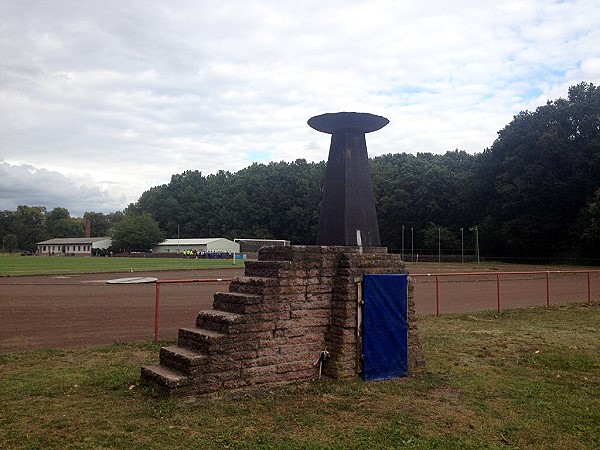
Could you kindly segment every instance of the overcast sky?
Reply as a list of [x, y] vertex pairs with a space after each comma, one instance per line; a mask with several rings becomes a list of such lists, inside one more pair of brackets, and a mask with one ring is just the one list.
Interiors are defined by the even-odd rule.
[[492, 144], [498, 133], [519, 111], [532, 110], [552, 99], [567, 96], [568, 87], [583, 81], [600, 84], [600, 8], [597, 0], [552, 1], [548, 0], [405, 0], [156, 1], [0, 0], [0, 210], [14, 210], [19, 205], [65, 207], [76, 217], [87, 211], [108, 213], [121, 210], [151, 187], [170, 182], [171, 175], [194, 169], [206, 174], [222, 170], [236, 171], [256, 162], [327, 159], [330, 137], [307, 127], [309, 117], [327, 112], [348, 111], [369, 112], [389, 118], [390, 125], [367, 136], [368, 154], [442, 152], [458, 149], [477, 154]]

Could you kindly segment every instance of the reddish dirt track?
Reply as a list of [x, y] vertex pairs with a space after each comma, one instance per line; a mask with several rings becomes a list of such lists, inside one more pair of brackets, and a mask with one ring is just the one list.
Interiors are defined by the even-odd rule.
[[[453, 276], [439, 276], [438, 283], [439, 313], [465, 312], [498, 309], [498, 291], [500, 298], [500, 310], [507, 309], [559, 304], [588, 301], [588, 277], [586, 273], [550, 273], [548, 279], [546, 273], [526, 274], [511, 274], [497, 273], [490, 273], [485, 275]], [[415, 301], [418, 314], [436, 314], [438, 307], [436, 303], [436, 281], [434, 276], [413, 276], [415, 287]], [[600, 273], [590, 273], [589, 298], [592, 302], [600, 300]]]
[[[0, 353], [45, 348], [65, 348], [126, 342], [148, 341], [154, 339], [154, 318], [156, 289], [154, 284], [132, 284], [124, 285], [106, 284], [107, 280], [128, 277], [132, 274], [115, 273], [65, 276], [0, 277]], [[180, 327], [193, 326], [198, 311], [211, 308], [214, 292], [228, 291], [228, 282], [214, 282], [209, 283], [161, 284], [160, 339], [175, 338]], [[490, 275], [439, 277], [440, 313], [497, 309], [497, 287], [496, 272], [490, 271]], [[502, 309], [547, 304], [546, 274], [532, 275], [501, 275], [500, 287]], [[587, 274], [550, 274], [550, 304], [588, 300]], [[135, 273], [135, 276], [150, 276], [160, 279], [227, 279], [242, 275], [243, 268], [215, 270]], [[436, 288], [435, 277], [414, 277], [417, 314], [436, 314]], [[600, 273], [592, 273], [590, 279], [591, 301], [600, 301]], [[408, 266], [412, 274], [436, 270], [425, 266]], [[465, 271], [478, 270], [476, 266]], [[512, 270], [503, 266], [502, 270]]]
[[[84, 274], [65, 277], [49, 276], [17, 277], [0, 278], [0, 353], [42, 348], [64, 348], [152, 340], [154, 336], [154, 318], [156, 291], [155, 284], [106, 284], [107, 280], [130, 277], [127, 273], [113, 274]], [[213, 295], [216, 291], [228, 291], [228, 282], [214, 282], [207, 283], [161, 284], [161, 300], [159, 338], [174, 338], [180, 327], [193, 326], [198, 311], [211, 308]], [[164, 279], [233, 278], [243, 274], [243, 269], [135, 273], [135, 276], [148, 276]]]

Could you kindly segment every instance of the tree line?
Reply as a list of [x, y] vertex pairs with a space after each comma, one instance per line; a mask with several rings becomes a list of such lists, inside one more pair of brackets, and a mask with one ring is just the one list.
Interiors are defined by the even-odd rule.
[[[443, 249], [474, 248], [474, 228], [478, 231], [481, 255], [497, 257], [600, 259], [600, 87], [583, 82], [568, 89], [568, 97], [550, 101], [534, 110], [521, 112], [501, 130], [491, 146], [474, 155], [457, 149], [441, 155], [428, 153], [390, 153], [370, 159], [382, 245], [396, 251], [409, 246], [420, 249]], [[295, 244], [314, 244], [326, 162], [312, 163], [299, 159], [293, 162], [256, 163], [237, 172], [222, 171], [204, 176], [199, 170], [190, 170], [172, 176], [169, 183], [151, 188], [123, 211], [111, 214], [85, 213], [84, 218], [90, 219], [95, 235], [113, 235], [128, 216], [130, 232], [140, 218], [155, 222], [162, 236], [286, 239]], [[20, 249], [44, 238], [84, 233], [82, 219], [69, 218], [68, 211], [59, 207], [47, 213], [42, 207], [19, 206], [16, 211], [0, 212], [0, 231], [4, 239], [13, 234]]]
[[13, 253], [17, 251], [32, 252], [37, 248], [35, 243], [54, 238], [65, 238], [84, 237], [86, 233], [86, 227], [89, 221], [91, 237], [112, 237], [113, 244], [109, 250], [119, 253], [127, 251], [151, 249], [155, 244], [164, 240], [164, 233], [149, 213], [135, 214], [120, 211], [108, 214], [93, 212], [86, 212], [82, 218], [72, 217], [66, 208], [58, 207], [48, 211], [45, 207], [20, 205], [15, 211], [0, 211], [0, 236], [2, 236], [2, 253]]

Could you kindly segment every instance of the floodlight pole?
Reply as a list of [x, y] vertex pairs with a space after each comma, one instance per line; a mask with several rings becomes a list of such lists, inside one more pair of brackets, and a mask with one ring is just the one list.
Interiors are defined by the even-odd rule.
[[480, 264], [480, 255], [479, 246], [478, 231], [478, 227], [476, 224], [475, 228], [476, 238], [476, 249], [477, 259], [477, 263]]
[[404, 235], [405, 227], [406, 226], [402, 225], [402, 239], [401, 256], [401, 260], [405, 261], [404, 260]]
[[415, 228], [411, 227], [411, 262], [414, 262], [414, 232], [413, 234], [414, 229]]
[[464, 228], [462, 227], [460, 228], [461, 234], [461, 261], [464, 265]]
[[441, 263], [441, 227], [438, 227], [438, 262]]

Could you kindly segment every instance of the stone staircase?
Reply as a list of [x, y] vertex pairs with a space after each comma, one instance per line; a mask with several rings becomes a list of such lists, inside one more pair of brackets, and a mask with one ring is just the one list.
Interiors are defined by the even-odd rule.
[[[306, 307], [306, 277], [297, 279], [295, 269], [299, 266], [289, 261], [266, 261], [247, 262], [244, 276], [239, 277], [230, 283], [228, 292], [215, 293], [212, 309], [200, 311], [196, 319], [196, 327], [179, 329], [176, 345], [160, 348], [159, 365], [142, 367], [142, 382], [166, 393], [181, 396], [202, 396], [225, 389], [229, 390], [267, 383], [283, 383], [313, 375], [315, 371], [312, 365], [313, 357], [323, 346], [327, 324], [322, 321], [312, 330], [318, 334], [317, 343], [310, 355], [301, 353], [304, 367], [299, 367], [284, 349], [293, 344], [294, 338], [290, 336], [288, 342], [282, 342], [287, 330], [294, 327], [290, 321], [291, 307], [287, 302], [291, 300]], [[290, 276], [294, 276], [295, 282], [289, 282]], [[301, 270], [301, 275], [307, 273]]]
[[243, 356], [255, 358], [256, 351], [250, 343], [240, 340], [241, 332], [248, 339], [249, 326], [247, 312], [260, 302], [260, 296], [243, 292], [255, 290], [253, 286], [260, 285], [261, 280], [246, 277], [231, 284], [230, 289], [240, 287], [242, 292], [215, 293], [213, 309], [200, 311], [196, 320], [196, 326], [192, 328], [180, 328], [176, 345], [161, 348], [159, 355], [159, 365], [143, 367], [141, 376], [144, 383], [171, 394], [184, 396], [206, 394], [217, 391], [227, 385], [231, 387], [240, 387], [246, 383], [231, 383], [241, 376]]
[[[385, 249], [376, 248], [372, 253], [353, 252], [346, 247], [300, 246], [262, 248], [258, 255], [260, 260], [246, 263], [244, 275], [230, 282], [229, 291], [214, 294], [213, 309], [198, 312], [195, 328], [180, 328], [176, 345], [160, 348], [159, 365], [142, 367], [141, 378], [143, 383], [167, 394], [188, 397], [211, 396], [223, 391], [239, 390], [264, 385], [272, 386], [314, 379], [319, 375], [319, 367], [314, 364], [323, 349], [327, 349], [332, 356], [323, 369], [324, 376], [342, 378], [356, 375], [356, 309], [357, 299], [355, 278], [363, 273], [401, 273], [405, 266], [396, 255], [388, 255]], [[418, 337], [413, 311], [414, 333], [418, 345]]]

